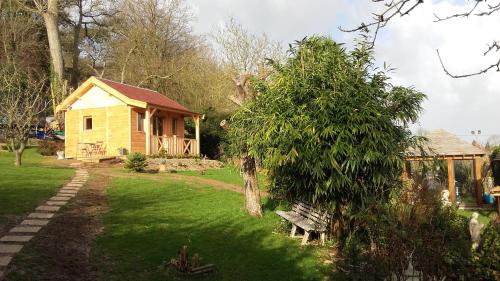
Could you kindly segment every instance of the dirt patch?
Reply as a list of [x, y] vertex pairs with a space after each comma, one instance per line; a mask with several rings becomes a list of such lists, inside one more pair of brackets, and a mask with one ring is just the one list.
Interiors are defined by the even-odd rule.
[[104, 190], [109, 182], [109, 177], [98, 174], [91, 177], [85, 186], [65, 209], [51, 220], [50, 224], [39, 233], [27, 246], [27, 251], [20, 252], [20, 257], [15, 259], [11, 272], [15, 273], [12, 280], [69, 281], [88, 281], [97, 279], [97, 272], [90, 260], [90, 253], [93, 240], [104, 230], [100, 220], [102, 216], [107, 210], [107, 205]]

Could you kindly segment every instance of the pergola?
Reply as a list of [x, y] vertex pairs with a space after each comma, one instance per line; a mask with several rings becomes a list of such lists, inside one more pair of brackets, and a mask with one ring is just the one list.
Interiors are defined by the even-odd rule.
[[453, 204], [456, 200], [455, 195], [455, 187], [454, 160], [472, 160], [473, 162], [474, 178], [476, 190], [476, 201], [478, 205], [482, 205], [482, 184], [481, 180], [482, 158], [486, 153], [480, 148], [466, 142], [460, 139], [456, 136], [444, 130], [436, 130], [425, 136], [428, 140], [424, 146], [423, 151], [412, 149], [408, 149], [406, 159], [407, 163], [405, 172], [409, 175], [410, 173], [410, 161], [421, 161], [446, 160], [448, 169], [448, 188], [450, 196], [450, 200]]

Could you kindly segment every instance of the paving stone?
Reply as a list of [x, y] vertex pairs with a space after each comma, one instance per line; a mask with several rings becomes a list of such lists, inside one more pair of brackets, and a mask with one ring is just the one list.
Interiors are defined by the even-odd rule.
[[72, 198], [66, 195], [62, 196], [59, 196], [59, 193], [58, 195], [51, 197], [50, 200], [55, 201], [67, 201], [71, 199]]
[[66, 189], [62, 189], [58, 192], [61, 193], [71, 193], [75, 194], [80, 190]]
[[40, 226], [44, 226], [48, 224], [49, 222], [49, 220], [25, 220], [21, 222], [21, 225], [25, 225]]
[[37, 206], [36, 211], [38, 211], [55, 212], [57, 212], [60, 208], [60, 206], [49, 206], [43, 205], [38, 207]]
[[20, 251], [23, 247], [23, 245], [13, 244], [6, 244], [0, 243], [0, 253], [5, 254], [14, 254]]
[[64, 191], [59, 193], [55, 196], [58, 197], [70, 197], [70, 198], [75, 196], [77, 192], [72, 192]]
[[55, 215], [52, 213], [32, 213], [28, 215], [28, 218], [47, 219], [49, 219], [53, 217]]
[[13, 228], [9, 231], [12, 233], [12, 232], [19, 233], [34, 233], [38, 232], [41, 228], [40, 226], [18, 226]]
[[67, 202], [67, 201], [48, 201], [44, 204], [51, 206], [63, 206], [68, 203]]
[[78, 192], [76, 191], [63, 191], [59, 192], [56, 196], [69, 197], [75, 197]]
[[31, 240], [34, 236], [26, 235], [7, 235], [0, 238], [0, 241], [5, 242], [27, 242]]
[[[8, 266], [8, 265], [12, 259], [12, 256], [0, 256], [0, 266], [4, 266], [4, 267]], [[0, 277], [2, 276], [0, 271]]]
[[80, 187], [70, 186], [66, 186], [60, 189], [61, 191], [64, 190], [70, 190], [77, 191], [81, 188]]
[[84, 185], [80, 183], [69, 183], [64, 186], [66, 187], [81, 187]]

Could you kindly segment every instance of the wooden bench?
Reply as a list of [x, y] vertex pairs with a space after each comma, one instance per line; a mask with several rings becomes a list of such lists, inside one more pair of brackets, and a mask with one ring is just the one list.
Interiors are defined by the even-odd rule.
[[307, 203], [299, 201], [295, 201], [292, 206], [292, 211], [276, 211], [276, 213], [284, 219], [292, 223], [293, 225], [290, 234], [291, 237], [295, 237], [295, 234], [298, 227], [304, 230], [304, 235], [302, 239], [301, 245], [306, 245], [309, 239], [310, 232], [317, 232], [320, 234], [321, 244], [323, 245], [325, 242], [326, 234], [330, 220], [330, 216], [328, 212], [316, 209], [311, 205]]

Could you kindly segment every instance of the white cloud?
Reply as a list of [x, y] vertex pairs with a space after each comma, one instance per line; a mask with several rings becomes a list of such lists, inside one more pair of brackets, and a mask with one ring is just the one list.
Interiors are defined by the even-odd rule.
[[[428, 99], [424, 104], [425, 111], [421, 117], [420, 126], [429, 129], [443, 128], [464, 137], [474, 129], [481, 129], [484, 139], [493, 134], [500, 134], [500, 126], [496, 120], [500, 105], [500, 73], [494, 72], [482, 76], [459, 79], [450, 78], [444, 74], [436, 54], [436, 49], [440, 50], [443, 60], [451, 72], [459, 74], [473, 71], [492, 63], [496, 56], [485, 58], [481, 55], [488, 43], [495, 39], [500, 39], [500, 19], [499, 15], [480, 18], [458, 19], [434, 24], [434, 13], [444, 15], [465, 10], [468, 6], [460, 6], [462, 2], [441, 0], [434, 3], [427, 1], [409, 16], [391, 22], [380, 35], [376, 50], [376, 57], [379, 63], [387, 62], [398, 69], [393, 73], [394, 82], [414, 86], [428, 95]], [[272, 38], [286, 44], [308, 35], [317, 34], [333, 36], [337, 40], [351, 45], [354, 34], [347, 34], [338, 31], [337, 26], [352, 27], [369, 20], [376, 7], [370, 0], [252, 0], [188, 0], [189, 5], [193, 6], [198, 19], [194, 24], [195, 31], [199, 33], [207, 33], [232, 16], [254, 33], [266, 33]]]

